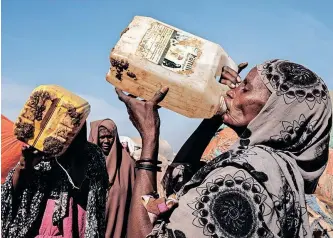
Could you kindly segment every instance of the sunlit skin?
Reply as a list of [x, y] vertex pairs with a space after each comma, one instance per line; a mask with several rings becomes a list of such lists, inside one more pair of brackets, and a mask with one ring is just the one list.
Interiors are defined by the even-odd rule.
[[227, 112], [223, 116], [224, 125], [225, 124], [238, 131], [242, 131], [259, 113], [264, 106], [271, 94], [259, 76], [256, 68], [253, 68], [239, 86], [233, 89], [230, 89], [225, 97], [225, 101], [227, 106]]
[[109, 153], [113, 144], [114, 140], [114, 136], [112, 132], [111, 132], [106, 128], [102, 126], [99, 128], [99, 132], [98, 143], [99, 146], [102, 150], [104, 155], [107, 156]]

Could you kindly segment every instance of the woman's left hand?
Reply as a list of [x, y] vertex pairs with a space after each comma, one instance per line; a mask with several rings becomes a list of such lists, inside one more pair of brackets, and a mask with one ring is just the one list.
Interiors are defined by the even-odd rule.
[[248, 65], [247, 61], [246, 63], [242, 63], [238, 65], [238, 72], [235, 71], [228, 66], [224, 66], [222, 69], [222, 73], [219, 81], [220, 83], [228, 86], [232, 89], [236, 87], [241, 83], [241, 79], [239, 75]]
[[141, 136], [143, 140], [154, 138], [159, 134], [160, 123], [160, 119], [158, 111], [159, 106], [158, 105], [165, 97], [168, 91], [168, 87], [164, 87], [157, 92], [151, 100], [146, 101], [142, 101], [137, 99], [133, 96], [124, 94], [120, 89], [116, 89], [116, 91], [120, 100], [125, 103], [129, 116], [129, 118], [138, 131]]

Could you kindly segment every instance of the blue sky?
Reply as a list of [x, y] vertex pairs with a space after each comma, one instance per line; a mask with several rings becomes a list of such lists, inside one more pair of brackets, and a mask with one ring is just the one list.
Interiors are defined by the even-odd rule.
[[[332, 17], [333, 1], [323, 0], [318, 4], [311, 0], [277, 1], [246, 1], [227, 1], [223, 0], [191, 1], [105, 0], [2, 0], [2, 113], [14, 121], [33, 87], [42, 84], [58, 84], [86, 98], [92, 104], [92, 111], [89, 120], [99, 119], [109, 117], [116, 121], [121, 135], [137, 136], [137, 133], [129, 121], [124, 105], [119, 102], [112, 86], [105, 81], [105, 75], [109, 67], [109, 51], [116, 44], [120, 33], [128, 24], [135, 15], [150, 16], [174, 26], [220, 44], [237, 63], [248, 61], [251, 67], [267, 59], [276, 58], [288, 59], [307, 66], [323, 78], [331, 89], [333, 89], [333, 22]], [[162, 127], [161, 136], [170, 142], [176, 152], [201, 120], [189, 119], [166, 110], [161, 110]]]

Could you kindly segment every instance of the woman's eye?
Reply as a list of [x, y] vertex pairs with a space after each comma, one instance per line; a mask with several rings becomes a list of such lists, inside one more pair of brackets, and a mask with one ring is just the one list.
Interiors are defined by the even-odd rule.
[[243, 85], [242, 87], [242, 91], [245, 92], [249, 91], [249, 87], [247, 85]]
[[249, 91], [249, 86], [247, 82], [247, 80], [243, 80], [245, 81], [242, 81], [241, 87], [242, 85], [242, 91], [245, 92]]

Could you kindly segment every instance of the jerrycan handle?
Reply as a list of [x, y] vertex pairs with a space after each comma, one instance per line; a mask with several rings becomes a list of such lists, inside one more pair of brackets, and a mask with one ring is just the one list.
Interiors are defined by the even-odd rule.
[[220, 77], [222, 73], [222, 68], [225, 66], [229, 66], [229, 67], [237, 72], [238, 72], [238, 66], [227, 54], [223, 53], [220, 58], [218, 66], [215, 77]]

